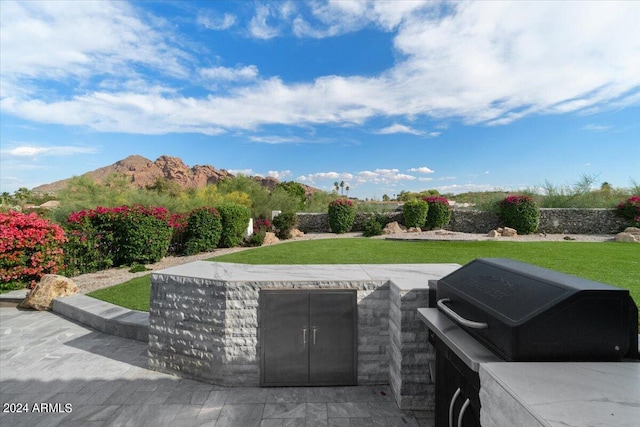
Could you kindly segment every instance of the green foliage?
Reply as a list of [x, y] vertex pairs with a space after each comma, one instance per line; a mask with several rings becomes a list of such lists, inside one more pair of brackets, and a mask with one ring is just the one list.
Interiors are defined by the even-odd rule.
[[423, 200], [413, 199], [408, 201], [403, 205], [403, 209], [404, 225], [409, 228], [412, 227], [424, 227], [426, 220], [429, 208], [429, 204]]
[[266, 235], [266, 231], [265, 229], [261, 229], [258, 231], [253, 233], [247, 240], [247, 244], [250, 246], [262, 246], [263, 243]]
[[451, 219], [452, 212], [447, 198], [440, 196], [432, 196], [425, 199], [429, 206], [426, 221], [426, 227], [429, 229], [438, 229], [444, 227]]
[[285, 181], [287, 182], [282, 182], [276, 185], [274, 191], [279, 189], [283, 190], [294, 199], [298, 201], [298, 205], [297, 209], [298, 211], [303, 209], [305, 204], [306, 198], [306, 192], [304, 187], [300, 184], [296, 182], [292, 181]]
[[187, 223], [184, 234], [184, 255], [190, 255], [214, 250], [217, 246], [222, 233], [222, 222], [221, 217], [216, 209], [203, 207], [193, 210], [188, 216]]
[[364, 226], [363, 236], [368, 237], [376, 236], [381, 235], [385, 226], [387, 222], [387, 216], [382, 214], [377, 214], [367, 220]]
[[270, 210], [268, 206], [269, 202], [269, 191], [263, 186], [250, 177], [240, 174], [233, 178], [227, 178], [217, 183], [217, 189], [220, 194], [225, 196], [235, 191], [246, 194], [251, 202], [250, 211], [250, 215], [253, 217], [265, 216], [270, 215]]
[[234, 247], [239, 245], [242, 243], [244, 234], [247, 228], [251, 214], [250, 210], [244, 206], [229, 202], [225, 202], [218, 206], [217, 209], [221, 217], [222, 226], [222, 230], [218, 246], [221, 247]]
[[523, 195], [513, 195], [505, 198], [499, 203], [500, 217], [506, 226], [516, 229], [519, 234], [530, 234], [536, 231], [538, 227], [540, 219], [540, 211], [537, 204], [531, 197]]
[[342, 198], [339, 198], [329, 203], [328, 211], [329, 223], [332, 232], [340, 234], [350, 231], [355, 221], [355, 209], [351, 200]]
[[401, 191], [397, 196], [396, 201], [404, 201], [406, 202], [415, 199], [422, 199], [427, 197], [436, 195], [436, 196], [440, 194], [437, 190], [433, 189], [429, 190], [418, 192]]
[[296, 226], [297, 222], [297, 215], [293, 212], [282, 212], [276, 216], [273, 220], [273, 225], [276, 230], [276, 234], [279, 239], [289, 239], [291, 230]]
[[629, 221], [629, 225], [633, 227], [640, 227], [640, 196], [632, 196], [625, 201], [620, 203], [617, 207], [617, 214], [621, 217], [626, 219]]
[[87, 268], [99, 268], [105, 265], [131, 265], [135, 263], [147, 264], [159, 261], [166, 255], [172, 236], [173, 230], [169, 223], [169, 215], [166, 209], [159, 207], [128, 206], [125, 205], [113, 208], [98, 207], [94, 210], [83, 210], [70, 214], [66, 225], [69, 235], [73, 237], [74, 250], [69, 269], [71, 273], [76, 271], [87, 272]]
[[314, 193], [310, 196], [307, 199], [305, 207], [304, 212], [327, 213], [328, 211], [328, 206], [331, 201], [336, 199], [335, 194], [327, 193], [329, 192], [320, 191]]
[[128, 271], [130, 273], [135, 273], [149, 271], [151, 270], [146, 267], [146, 266], [142, 264], [134, 263], [130, 268]]

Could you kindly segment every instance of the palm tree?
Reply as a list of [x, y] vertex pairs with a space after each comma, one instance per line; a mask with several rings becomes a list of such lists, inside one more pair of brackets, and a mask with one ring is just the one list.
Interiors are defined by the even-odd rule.
[[336, 180], [336, 182], [334, 182], [334, 186], [337, 193], [338, 192], [340, 187], [339, 188], [339, 184]]
[[341, 189], [341, 195], [344, 195], [344, 188], [345, 184], [344, 181], [341, 181], [339, 185], [339, 186]]
[[345, 188], [346, 190], [347, 196], [348, 198], [348, 195], [350, 188], [348, 184]]

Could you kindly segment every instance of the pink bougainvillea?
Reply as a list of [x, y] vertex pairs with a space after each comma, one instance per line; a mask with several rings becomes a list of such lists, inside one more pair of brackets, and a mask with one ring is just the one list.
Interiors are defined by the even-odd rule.
[[33, 213], [25, 214], [19, 212], [11, 211], [0, 213], [0, 277], [3, 287], [9, 284], [35, 286], [36, 282], [45, 274], [55, 274], [63, 265], [63, 258], [64, 252], [62, 246], [67, 240], [63, 228]]
[[630, 226], [640, 227], [640, 196], [632, 196], [625, 201], [618, 204], [617, 209], [618, 215], [623, 218], [630, 220]]

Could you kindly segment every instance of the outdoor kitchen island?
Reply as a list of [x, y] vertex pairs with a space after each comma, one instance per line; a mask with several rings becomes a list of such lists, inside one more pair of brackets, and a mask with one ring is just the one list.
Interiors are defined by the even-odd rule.
[[587, 426], [634, 427], [640, 424], [640, 363], [632, 361], [626, 362], [504, 362], [464, 331], [436, 308], [419, 308], [418, 313], [429, 329], [441, 339], [446, 340], [447, 344], [468, 367], [479, 371], [480, 387], [480, 423], [483, 427], [512, 426], [527, 427], [550, 426]]

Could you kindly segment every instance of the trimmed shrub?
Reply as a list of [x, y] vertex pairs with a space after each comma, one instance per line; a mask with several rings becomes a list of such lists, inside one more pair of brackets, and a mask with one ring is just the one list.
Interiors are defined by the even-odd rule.
[[267, 231], [272, 231], [272, 223], [268, 219], [262, 218], [258, 218], [254, 223], [254, 233], [257, 233], [262, 230], [262, 231], [269, 232]]
[[427, 229], [439, 229], [444, 227], [451, 219], [452, 212], [447, 198], [440, 196], [432, 196], [422, 199], [428, 203], [428, 210], [426, 220], [426, 225]]
[[291, 230], [296, 226], [297, 222], [297, 215], [293, 212], [282, 212], [276, 216], [273, 220], [273, 226], [276, 230], [276, 236], [280, 239], [289, 239]]
[[265, 229], [261, 229], [259, 230], [254, 232], [247, 240], [247, 244], [250, 246], [262, 246], [262, 243], [263, 245], [266, 234], [266, 233]]
[[217, 209], [221, 217], [222, 225], [222, 230], [218, 246], [221, 247], [234, 247], [241, 244], [251, 216], [250, 211], [247, 207], [230, 202], [225, 202], [218, 206]]
[[617, 215], [629, 221], [629, 226], [636, 227], [640, 227], [640, 196], [632, 196], [625, 201], [618, 204], [617, 209]]
[[173, 230], [169, 223], [169, 215], [166, 209], [159, 207], [145, 207], [140, 205], [110, 208], [99, 207], [93, 210], [84, 210], [70, 214], [67, 221], [67, 227], [74, 240], [68, 273], [74, 273], [96, 271], [109, 266], [131, 265], [135, 263], [144, 264], [156, 262], [162, 259], [166, 254], [173, 235]]
[[351, 200], [343, 198], [339, 198], [329, 203], [328, 210], [329, 224], [332, 232], [340, 234], [350, 231], [355, 221], [355, 209]]
[[364, 237], [369, 237], [381, 235], [383, 231], [383, 226], [374, 218], [370, 218], [365, 224], [363, 234]]
[[215, 208], [202, 207], [191, 211], [188, 217], [184, 236], [185, 242], [183, 251], [185, 255], [190, 255], [202, 252], [212, 251], [216, 248], [220, 239], [222, 231], [222, 223], [221, 216]]
[[4, 290], [19, 289], [26, 286], [33, 287], [44, 274], [55, 274], [63, 266], [64, 256], [63, 245], [66, 241], [65, 232], [61, 227], [33, 213], [27, 215], [16, 211], [0, 212], [0, 289]]
[[423, 200], [413, 199], [406, 202], [403, 206], [403, 210], [404, 224], [407, 228], [416, 227], [424, 227], [426, 220], [429, 208], [429, 204]]
[[537, 230], [540, 220], [540, 211], [537, 204], [531, 197], [524, 195], [513, 195], [502, 199], [499, 203], [499, 214], [505, 226], [516, 229], [519, 234], [531, 234]]

